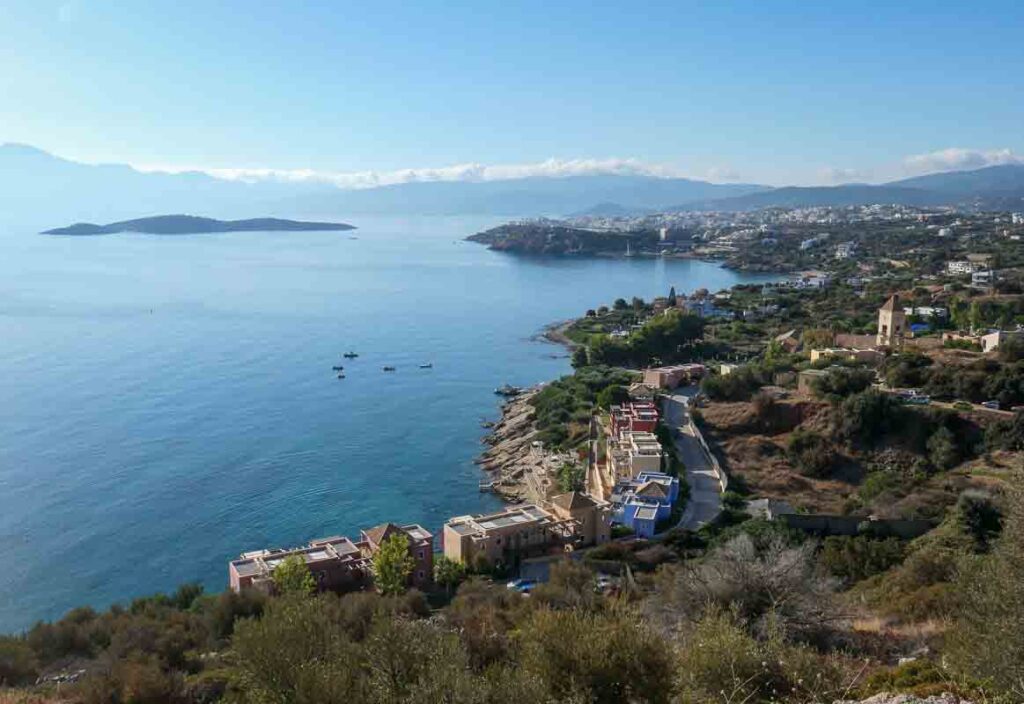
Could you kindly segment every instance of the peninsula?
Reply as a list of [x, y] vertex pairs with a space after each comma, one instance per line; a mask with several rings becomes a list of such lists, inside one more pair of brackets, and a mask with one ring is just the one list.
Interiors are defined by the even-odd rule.
[[48, 230], [41, 233], [48, 235], [71, 235], [86, 236], [111, 234], [128, 232], [132, 233], [172, 235], [235, 232], [278, 231], [342, 231], [356, 229], [347, 223], [311, 222], [272, 218], [260, 218], [240, 220], [222, 220], [186, 215], [163, 215], [115, 222], [104, 225], [88, 223], [78, 223], [65, 227]]

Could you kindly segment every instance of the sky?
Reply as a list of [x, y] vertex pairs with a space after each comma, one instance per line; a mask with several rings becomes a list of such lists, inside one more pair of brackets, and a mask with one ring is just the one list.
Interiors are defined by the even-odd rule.
[[143, 169], [202, 169], [225, 177], [319, 179], [355, 186], [425, 177], [456, 179], [594, 172], [645, 173], [776, 185], [876, 182], [934, 171], [1024, 161], [1024, 2], [991, 2], [627, 2], [289, 2], [0, 0], [0, 142], [22, 142], [77, 161], [128, 163]]

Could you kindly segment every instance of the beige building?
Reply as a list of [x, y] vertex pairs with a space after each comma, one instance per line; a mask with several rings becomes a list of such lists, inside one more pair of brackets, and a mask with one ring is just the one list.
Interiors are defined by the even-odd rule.
[[1019, 340], [1024, 336], [1024, 331], [1005, 331], [999, 330], [984, 335], [980, 337], [980, 343], [982, 352], [989, 352], [995, 350], [1004, 342], [1010, 339]]
[[877, 346], [895, 349], [902, 347], [907, 327], [906, 315], [900, 303], [898, 294], [893, 294], [879, 310], [878, 315], [878, 329], [876, 341]]
[[827, 360], [829, 359], [855, 361], [871, 364], [879, 364], [885, 356], [877, 350], [871, 349], [839, 348], [823, 348], [821, 349], [812, 349], [810, 353], [810, 360], [812, 363], [823, 359]]
[[706, 373], [706, 369], [702, 364], [691, 363], [685, 364], [645, 369], [643, 373], [643, 384], [656, 389], [673, 389], [682, 384], [693, 383], [700, 380]]
[[557, 496], [543, 506], [532, 504], [517, 506], [489, 515], [470, 515], [450, 518], [443, 527], [443, 544], [445, 557], [474, 567], [481, 562], [491, 565], [509, 565], [522, 558], [582, 547], [607, 541], [610, 534], [610, 508], [606, 502], [595, 500], [584, 494], [573, 492]]
[[798, 392], [805, 394], [812, 394], [814, 389], [814, 383], [819, 379], [827, 375], [828, 372], [824, 370], [810, 369], [798, 372], [798, 385], [797, 383]]
[[655, 434], [649, 432], [633, 431], [626, 431], [616, 440], [609, 439], [608, 452], [609, 478], [611, 485], [621, 479], [630, 479], [642, 472], [660, 472], [662, 468], [662, 460], [664, 453], [660, 442]]

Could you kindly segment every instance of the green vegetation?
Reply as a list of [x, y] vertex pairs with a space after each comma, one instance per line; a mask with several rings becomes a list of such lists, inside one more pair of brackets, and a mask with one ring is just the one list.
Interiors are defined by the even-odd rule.
[[284, 560], [273, 570], [272, 577], [275, 588], [279, 594], [288, 594], [292, 593], [309, 594], [313, 593], [316, 588], [314, 579], [303, 558], [298, 555], [291, 555]]
[[373, 555], [372, 566], [375, 587], [383, 594], [387, 596], [394, 596], [404, 593], [414, 566], [413, 558], [409, 553], [409, 540], [406, 535], [397, 533], [387, 538]]
[[557, 473], [557, 478], [558, 488], [560, 492], [565, 493], [576, 491], [582, 491], [584, 487], [586, 469], [582, 464], [575, 462], [562, 464]]
[[462, 563], [452, 560], [446, 556], [440, 555], [435, 558], [434, 563], [434, 581], [445, 589], [447, 595], [450, 597], [455, 588], [466, 578], [466, 568]]
[[[650, 365], [691, 361], [704, 355], [704, 347], [698, 343], [703, 334], [704, 319], [675, 310], [669, 310], [662, 314], [651, 317], [624, 338], [610, 336], [601, 331], [582, 338], [581, 342], [587, 346], [589, 364], [598, 365], [612, 365], [636, 368]], [[581, 339], [580, 330], [575, 330], [576, 339]], [[592, 330], [593, 322], [584, 318]], [[601, 321], [602, 326], [607, 326], [607, 321]]]
[[531, 402], [535, 410], [535, 423], [538, 430], [538, 438], [548, 447], [554, 449], [568, 449], [583, 443], [588, 437], [590, 419], [600, 394], [610, 387], [626, 387], [636, 379], [636, 375], [625, 371], [600, 366], [577, 369], [573, 374], [552, 382], [534, 396]]

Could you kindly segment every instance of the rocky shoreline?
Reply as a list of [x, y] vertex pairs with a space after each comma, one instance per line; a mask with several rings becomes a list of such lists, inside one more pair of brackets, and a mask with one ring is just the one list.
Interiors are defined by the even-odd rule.
[[541, 503], [557, 492], [557, 472], [564, 464], [574, 459], [570, 454], [547, 451], [537, 440], [537, 430], [534, 423], [535, 413], [530, 401], [545, 385], [538, 385], [527, 390], [506, 402], [502, 407], [502, 416], [482, 441], [488, 448], [475, 461], [487, 475], [481, 484], [489, 484], [490, 489], [508, 503]]

